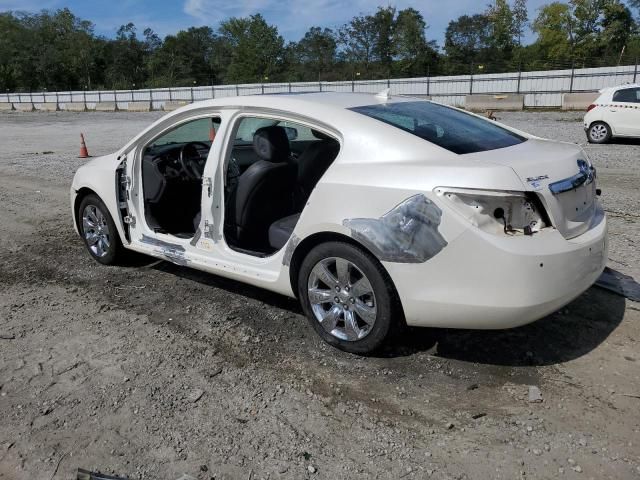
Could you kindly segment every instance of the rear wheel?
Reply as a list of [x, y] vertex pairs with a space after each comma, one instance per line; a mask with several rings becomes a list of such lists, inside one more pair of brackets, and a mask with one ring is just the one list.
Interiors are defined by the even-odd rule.
[[100, 263], [107, 265], [111, 265], [120, 261], [125, 253], [114, 222], [107, 208], [100, 198], [97, 195], [91, 194], [83, 198], [78, 209], [79, 227], [80, 233], [87, 249], [92, 257]]
[[591, 143], [600, 144], [606, 143], [610, 140], [612, 135], [610, 126], [603, 122], [594, 122], [589, 128], [587, 132], [588, 141]]
[[305, 312], [316, 332], [328, 343], [344, 351], [360, 354], [370, 353], [380, 347], [391, 332], [397, 310], [394, 291], [390, 281], [378, 261], [364, 251], [350, 244], [341, 242], [329, 242], [317, 246], [311, 250], [302, 263], [298, 280], [298, 292]]

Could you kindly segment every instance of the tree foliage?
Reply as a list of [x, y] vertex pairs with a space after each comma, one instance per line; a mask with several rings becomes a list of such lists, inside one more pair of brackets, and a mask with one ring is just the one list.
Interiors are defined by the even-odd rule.
[[[314, 25], [298, 41], [286, 42], [275, 27], [259, 14], [226, 20], [215, 26], [192, 27], [162, 38], [149, 28], [141, 30], [132, 23], [121, 25], [112, 39], [96, 35], [92, 22], [79, 18], [67, 8], [36, 13], [0, 12], [0, 91], [118, 89], [284, 81], [317, 81], [424, 76], [428, 75], [512, 71], [518, 68], [553, 68], [559, 66], [593, 66], [633, 62], [640, 54], [640, 35], [636, 15], [640, 14], [640, 0], [583, 0], [551, 1], [538, 9], [530, 20], [526, 0], [491, 0], [491, 4], [481, 11], [452, 19], [447, 26], [442, 50], [427, 37], [428, 25], [421, 12], [413, 8], [379, 7], [375, 11], [358, 15], [337, 29]], [[533, 32], [534, 40], [525, 45], [529, 30]]]

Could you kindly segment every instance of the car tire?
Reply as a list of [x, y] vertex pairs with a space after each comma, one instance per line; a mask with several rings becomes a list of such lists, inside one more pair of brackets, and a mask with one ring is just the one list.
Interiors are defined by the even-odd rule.
[[327, 242], [314, 247], [302, 261], [298, 277], [298, 293], [305, 313], [316, 332], [329, 344], [344, 351], [356, 354], [368, 354], [377, 350], [394, 331], [401, 313], [397, 296], [390, 279], [380, 263], [371, 255], [362, 249], [346, 242]]
[[87, 249], [92, 257], [98, 262], [105, 265], [112, 265], [117, 264], [123, 260], [126, 252], [122, 244], [115, 224], [106, 206], [98, 196], [94, 194], [89, 194], [83, 198], [79, 205], [77, 215], [80, 234]]
[[595, 122], [590, 125], [587, 132], [587, 136], [589, 143], [599, 144], [603, 144], [609, 142], [612, 136], [611, 129], [609, 125], [604, 122]]

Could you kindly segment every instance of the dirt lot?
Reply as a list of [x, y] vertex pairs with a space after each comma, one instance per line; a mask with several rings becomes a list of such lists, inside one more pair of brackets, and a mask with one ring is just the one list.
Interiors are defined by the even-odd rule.
[[[67, 193], [74, 170], [84, 161], [77, 159], [79, 131], [84, 131], [93, 156], [113, 151], [160, 114], [1, 114], [0, 118], [0, 479], [72, 479], [78, 467], [134, 478], [174, 480], [184, 474], [199, 479], [403, 478], [412, 479], [499, 479], [530, 478], [640, 479], [640, 305], [594, 286], [565, 309], [524, 328], [498, 332], [412, 330], [376, 357], [362, 358], [342, 353], [323, 344], [310, 329], [296, 302], [267, 292], [163, 262], [145, 261], [130, 267], [102, 267], [92, 261], [71, 227]], [[640, 142], [587, 147], [597, 169], [610, 222], [610, 268], [640, 279]], [[580, 114], [549, 113], [500, 114], [502, 121], [542, 136], [584, 143]], [[539, 387], [544, 402], [528, 402], [529, 386]]]

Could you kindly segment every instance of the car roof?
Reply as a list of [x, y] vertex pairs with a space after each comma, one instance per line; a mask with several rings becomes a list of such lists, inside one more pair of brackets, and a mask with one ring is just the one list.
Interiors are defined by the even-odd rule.
[[630, 84], [625, 84], [612, 87], [607, 87], [600, 90], [599, 93], [603, 93], [614, 92], [621, 89], [634, 88], [640, 88], [640, 84], [636, 84], [635, 82], [634, 84], [628, 83]]
[[218, 98], [192, 103], [193, 108], [231, 106], [260, 107], [268, 106], [286, 110], [294, 106], [308, 108], [314, 105], [339, 109], [347, 109], [381, 103], [393, 103], [426, 100], [421, 98], [391, 95], [385, 90], [380, 93], [324, 92], [305, 92], [262, 94]]

